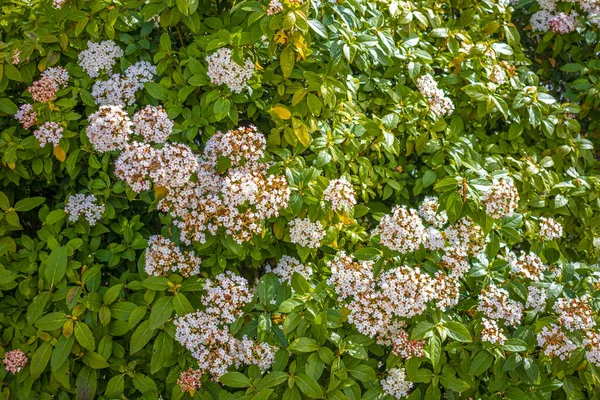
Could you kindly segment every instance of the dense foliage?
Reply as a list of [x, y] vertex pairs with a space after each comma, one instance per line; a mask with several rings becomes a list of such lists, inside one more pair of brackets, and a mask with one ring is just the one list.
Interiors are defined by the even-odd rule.
[[6, 399], [92, 398], [325, 399], [600, 399], [600, 265], [600, 181], [594, 147], [600, 107], [597, 56], [600, 5], [586, 1], [506, 1], [292, 0], [250, 1], [208, 0], [4, 0], [0, 5], [0, 353], [0, 395]]

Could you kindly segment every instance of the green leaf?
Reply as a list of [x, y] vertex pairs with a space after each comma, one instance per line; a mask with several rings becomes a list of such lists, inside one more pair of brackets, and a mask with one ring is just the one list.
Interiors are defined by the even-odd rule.
[[173, 297], [173, 302], [175, 311], [177, 315], [184, 315], [190, 313], [194, 311], [194, 309], [189, 301], [183, 293], [179, 292]]
[[51, 360], [51, 370], [54, 372], [58, 370], [67, 360], [70, 354], [75, 340], [73, 334], [69, 337], [63, 336], [61, 335], [58, 340], [52, 353]]
[[295, 52], [291, 46], [287, 46], [281, 53], [280, 58], [280, 63], [284, 79], [287, 79], [291, 74], [294, 67], [295, 59]]
[[245, 388], [251, 386], [251, 380], [243, 374], [239, 372], [229, 372], [225, 374], [220, 378], [221, 383], [227, 386], [235, 388]]
[[162, 49], [166, 51], [170, 51], [171, 49], [171, 40], [168, 34], [167, 33], [163, 33], [160, 37], [160, 44]]
[[161, 326], [170, 318], [174, 308], [172, 298], [168, 296], [165, 296], [158, 299], [153, 306], [151, 311], [150, 318], [150, 328], [154, 330]]
[[502, 346], [503, 349], [508, 351], [515, 352], [523, 352], [527, 350], [527, 345], [523, 340], [515, 338], [509, 338]]
[[491, 354], [486, 351], [480, 351], [473, 359], [470, 366], [469, 373], [476, 376], [480, 375], [489, 369], [492, 363], [494, 358]]
[[430, 341], [429, 350], [430, 360], [436, 371], [440, 364], [441, 354], [441, 341], [439, 337], [435, 335], [431, 337]]
[[268, 388], [279, 385], [287, 381], [289, 376], [288, 372], [280, 371], [272, 371], [262, 378], [256, 385], [256, 390], [260, 390], [264, 388]]
[[34, 325], [38, 328], [42, 330], [49, 331], [61, 328], [66, 321], [68, 320], [63, 312], [55, 312], [46, 315], [36, 321]]
[[257, 285], [257, 293], [259, 299], [262, 304], [269, 304], [270, 300], [274, 299], [278, 290], [280, 286], [280, 282], [276, 275], [269, 273], [271, 274], [266, 274], [261, 277]]
[[298, 373], [295, 377], [295, 381], [300, 391], [310, 398], [317, 399], [322, 399], [323, 395], [322, 390], [318, 383], [311, 377], [307, 375], [302, 373]]
[[374, 260], [378, 258], [382, 255], [381, 251], [378, 249], [369, 247], [365, 247], [360, 249], [354, 253], [355, 258], [359, 260], [370, 261]]
[[50, 359], [52, 352], [52, 344], [49, 342], [43, 342], [40, 347], [36, 350], [31, 359], [30, 373], [33, 380], [39, 378], [46, 368]]
[[144, 86], [150, 95], [154, 98], [158, 100], [164, 101], [168, 99], [169, 97], [169, 91], [165, 88], [159, 84], [154, 82], [146, 82], [145, 81]]
[[440, 382], [445, 388], [458, 393], [462, 392], [466, 390], [470, 387], [467, 383], [462, 380], [455, 377], [440, 375]]
[[180, 12], [186, 16], [188, 16], [194, 13], [197, 9], [199, 4], [199, 0], [177, 0], [177, 6]]
[[230, 102], [227, 98], [219, 97], [215, 102], [213, 106], [213, 112], [217, 120], [221, 120], [226, 117], [229, 112], [230, 108]]
[[1, 112], [12, 115], [16, 113], [18, 109], [17, 105], [11, 100], [7, 98], [1, 98], [0, 101], [0, 112]]
[[105, 396], [109, 396], [112, 398], [116, 397], [121, 398], [117, 395], [121, 395], [124, 391], [125, 387], [125, 374], [119, 374], [121, 375], [116, 375], [111, 378], [108, 382], [105, 392]]
[[103, 297], [104, 304], [109, 305], [113, 303], [118, 297], [120, 293], [122, 288], [125, 285], [121, 284], [116, 284], [118, 285], [111, 286], [105, 293]]
[[362, 364], [360, 364], [355, 367], [347, 369], [351, 376], [361, 382], [371, 382], [376, 381], [376, 374], [372, 367]]
[[19, 212], [20, 211], [29, 211], [37, 207], [42, 204], [46, 201], [46, 197], [32, 197], [34, 198], [29, 198], [23, 199], [17, 202], [14, 207], [15, 211]]
[[92, 351], [86, 351], [82, 359], [85, 364], [94, 369], [101, 369], [109, 367], [109, 363], [99, 354]]
[[173, 339], [162, 331], [158, 336], [154, 343], [152, 352], [153, 350], [151, 361], [151, 373], [154, 374], [158, 372], [164, 366], [166, 362], [172, 354], [173, 348]]
[[130, 345], [130, 354], [132, 355], [144, 348], [153, 336], [155, 331], [150, 327], [150, 320], [145, 320], [140, 324], [134, 332], [131, 338]]
[[317, 343], [314, 339], [312, 339], [305, 337], [300, 337], [290, 344], [288, 350], [294, 353], [308, 353], [316, 351], [320, 348]]
[[50, 299], [51, 299], [52, 295], [50, 292], [41, 292], [33, 298], [33, 299], [27, 310], [26, 318], [28, 323], [33, 323], [39, 319], [42, 315], [44, 313], [44, 309]]
[[56, 283], [63, 279], [65, 275], [67, 267], [68, 262], [67, 249], [66, 247], [57, 247], [52, 251], [48, 257], [44, 274], [46, 279], [52, 287]]
[[145, 288], [156, 291], [161, 291], [169, 288], [169, 281], [167, 278], [159, 276], [150, 276], [143, 281], [142, 284]]
[[77, 400], [93, 400], [97, 389], [97, 371], [85, 365], [77, 374], [76, 382], [77, 396]]
[[91, 330], [86, 324], [79, 321], [76, 321], [74, 330], [76, 339], [81, 346], [91, 351], [95, 350], [95, 340]]
[[311, 28], [316, 33], [323, 38], [327, 39], [328, 37], [327, 31], [325, 27], [322, 23], [317, 20], [311, 19], [312, 20], [308, 20], [308, 24]]
[[448, 330], [448, 336], [458, 341], [463, 342], [473, 342], [470, 334], [466, 327], [460, 323], [455, 321], [450, 321], [443, 324], [444, 327]]
[[431, 382], [433, 376], [433, 372], [432, 371], [428, 369], [420, 368], [409, 379], [413, 382], [420, 382], [427, 383]]

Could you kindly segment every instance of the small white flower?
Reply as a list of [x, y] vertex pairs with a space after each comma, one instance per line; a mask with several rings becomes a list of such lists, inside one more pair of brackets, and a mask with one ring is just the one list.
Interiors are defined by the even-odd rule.
[[290, 238], [292, 243], [295, 243], [301, 246], [314, 249], [320, 247], [322, 241], [325, 236], [325, 232], [320, 221], [313, 222], [308, 218], [301, 219], [297, 218], [289, 222], [290, 230]]
[[93, 78], [98, 77], [102, 71], [110, 71], [116, 62], [115, 59], [123, 56], [123, 52], [121, 48], [117, 46], [112, 40], [107, 40], [99, 43], [94, 43], [88, 40], [88, 49], [81, 52], [78, 56], [79, 64], [88, 75]]
[[205, 58], [208, 64], [207, 74], [213, 84], [219, 85], [226, 84], [233, 93], [241, 93], [246, 86], [247, 80], [251, 78], [254, 73], [254, 64], [251, 59], [246, 58], [241, 66], [232, 59], [232, 50], [228, 48], [221, 48]]
[[75, 194], [70, 196], [67, 198], [64, 211], [69, 215], [69, 222], [76, 222], [82, 214], [88, 222], [90, 226], [94, 226], [101, 217], [105, 210], [104, 204], [96, 205], [97, 199], [94, 195]]

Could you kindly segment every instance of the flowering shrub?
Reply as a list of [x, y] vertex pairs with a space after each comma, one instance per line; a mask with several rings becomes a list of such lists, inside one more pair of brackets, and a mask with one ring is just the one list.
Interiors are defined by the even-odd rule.
[[351, 0], [177, 1], [114, 2], [71, 0], [9, 1], [2, 3], [0, 25], [0, 323], [1, 391], [3, 398], [286, 399], [597, 399], [600, 392], [600, 266], [600, 181], [593, 140], [597, 110], [597, 3], [578, 1], [452, 1]]

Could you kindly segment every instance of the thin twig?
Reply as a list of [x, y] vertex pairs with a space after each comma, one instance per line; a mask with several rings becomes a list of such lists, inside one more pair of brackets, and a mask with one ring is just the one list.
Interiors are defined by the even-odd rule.
[[181, 47], [185, 47], [185, 43], [184, 42], [182, 33], [180, 29], [180, 25], [179, 23], [175, 25], [177, 31], [181, 46]]

